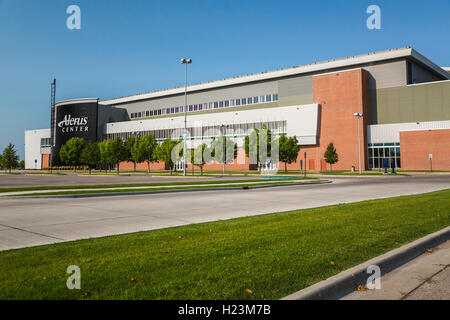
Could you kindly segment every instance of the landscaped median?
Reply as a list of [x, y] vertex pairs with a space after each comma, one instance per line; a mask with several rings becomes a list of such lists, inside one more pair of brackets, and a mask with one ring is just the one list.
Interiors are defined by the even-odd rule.
[[246, 180], [208, 181], [175, 182], [163, 183], [123, 184], [97, 185], [61, 186], [47, 186], [16, 188], [6, 188], [0, 189], [0, 198], [5, 197], [43, 196], [96, 195], [134, 193], [143, 193], [169, 191], [184, 190], [227, 189], [244, 188], [256, 188], [276, 186], [320, 183], [329, 182], [326, 180], [321, 180], [317, 178], [303, 178], [295, 177], [291, 178], [285, 177], [266, 177], [268, 178]]
[[[431, 193], [368, 201], [219, 221], [95, 239], [91, 239], [23, 249], [0, 252], [0, 299], [279, 299], [386, 252], [450, 225], [450, 189]], [[69, 275], [66, 271], [72, 264], [81, 268], [81, 290], [68, 290], [65, 284]]]

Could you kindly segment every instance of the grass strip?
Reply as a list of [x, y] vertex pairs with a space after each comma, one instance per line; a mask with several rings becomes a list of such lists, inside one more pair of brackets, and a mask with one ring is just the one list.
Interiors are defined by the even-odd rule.
[[[106, 193], [104, 194], [117, 193], [136, 193], [152, 191], [160, 191], [183, 190], [206, 189], [215, 189], [219, 188], [224, 189], [249, 188], [249, 189], [261, 186], [281, 185], [296, 184], [307, 183], [310, 181], [278, 181], [272, 182], [253, 184], [240, 184], [240, 183], [229, 185], [197, 186], [181, 186], [154, 188], [126, 189], [118, 189], [96, 190], [72, 190], [53, 192], [40, 192], [29, 194], [24, 194], [10, 195], [16, 197], [43, 196], [56, 195], [70, 195], [93, 194], [99, 194]], [[310, 182], [316, 183], [320, 181], [327, 181], [325, 180], [315, 180]]]
[[[193, 181], [173, 182], [151, 183], [118, 184], [85, 185], [55, 186], [44, 186], [26, 187], [4, 188], [0, 188], [0, 193], [26, 191], [53, 190], [57, 190], [62, 189], [66, 190], [75, 189], [98, 189], [107, 188], [130, 187], [160, 186], [175, 185], [189, 185], [216, 184], [239, 183], [253, 182], [264, 181], [268, 181], [265, 179], [245, 179], [243, 180], [213, 180]], [[305, 178], [299, 178], [293, 179], [290, 181], [301, 180], [316, 180], [319, 178], [312, 178], [309, 177]], [[280, 176], [279, 181], [285, 181]], [[275, 177], [272, 181], [278, 181]]]

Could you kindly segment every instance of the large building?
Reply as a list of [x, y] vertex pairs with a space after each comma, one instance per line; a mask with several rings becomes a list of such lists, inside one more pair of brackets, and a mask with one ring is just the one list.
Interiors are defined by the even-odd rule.
[[[328, 143], [333, 142], [339, 155], [339, 162], [332, 168], [346, 170], [359, 167], [359, 138], [361, 142], [361, 160], [363, 169], [381, 169], [385, 158], [397, 168], [408, 170], [420, 170], [429, 169], [431, 163], [434, 170], [450, 170], [450, 74], [448, 68], [441, 68], [410, 47], [395, 49], [237, 77], [191, 85], [187, 87], [188, 99], [187, 122], [189, 149], [201, 143], [209, 143], [213, 137], [223, 134], [235, 140], [239, 146], [238, 157], [234, 164], [227, 165], [229, 169], [249, 169], [250, 165], [243, 149], [244, 138], [254, 128], [266, 127], [276, 135], [296, 136], [301, 147], [299, 161], [306, 154], [306, 169], [311, 170], [327, 170], [324, 153]], [[126, 138], [132, 135], [151, 133], [160, 141], [170, 137], [178, 139], [183, 136], [184, 124], [184, 87], [170, 89], [100, 101], [96, 98], [64, 101], [56, 103], [50, 129], [25, 131], [25, 162], [28, 169], [60, 165], [59, 147], [71, 137], [82, 137], [96, 142], [106, 138]], [[298, 162], [288, 165], [289, 169], [300, 169]], [[131, 164], [123, 163], [120, 168], [132, 168]], [[164, 163], [158, 163], [152, 168], [164, 168]], [[220, 164], [210, 164], [208, 168], [216, 168]], [[355, 113], [363, 114], [362, 118], [355, 117]]]

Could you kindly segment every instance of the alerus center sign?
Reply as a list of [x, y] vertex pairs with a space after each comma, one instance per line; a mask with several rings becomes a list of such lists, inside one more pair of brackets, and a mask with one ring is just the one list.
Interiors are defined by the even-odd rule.
[[56, 104], [56, 114], [53, 128], [55, 137], [55, 147], [52, 153], [52, 162], [53, 166], [57, 166], [62, 165], [59, 156], [60, 149], [70, 138], [82, 138], [86, 141], [97, 141], [97, 137], [98, 105], [97, 100], [82, 100], [61, 104], [60, 105]]
[[87, 132], [89, 131], [89, 127], [87, 126], [89, 117], [76, 118], [72, 117], [69, 113], [69, 115], [65, 115], [64, 120], [58, 123], [58, 127], [61, 128], [61, 132], [63, 133], [72, 132]]

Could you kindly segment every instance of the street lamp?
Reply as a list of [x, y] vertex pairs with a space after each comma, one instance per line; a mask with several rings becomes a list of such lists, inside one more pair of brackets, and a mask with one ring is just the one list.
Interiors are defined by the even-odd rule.
[[363, 116], [363, 114], [361, 113], [354, 113], [354, 116], [357, 117], [358, 121], [358, 145], [359, 163], [359, 171], [360, 175], [362, 172], [361, 161], [362, 163], [361, 156], [361, 139], [360, 124], [360, 120]]
[[184, 117], [184, 126], [183, 145], [183, 175], [186, 176], [186, 149], [187, 125], [187, 66], [192, 63], [192, 59], [184, 59], [184, 58], [180, 60], [180, 63], [185, 65], [185, 96]]
[[223, 124], [221, 125], [222, 133], [223, 152], [223, 175], [225, 174], [226, 156], [226, 138], [223, 132], [224, 132], [224, 129], [228, 128], [228, 125], [226, 125]]

